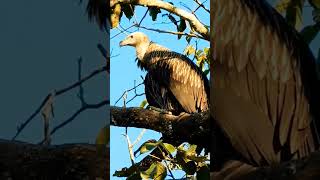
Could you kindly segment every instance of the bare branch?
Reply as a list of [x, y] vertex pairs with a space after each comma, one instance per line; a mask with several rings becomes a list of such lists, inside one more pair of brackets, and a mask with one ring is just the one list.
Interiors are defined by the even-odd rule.
[[143, 16], [138, 24], [139, 27], [145, 18], [149, 10], [148, 8], [147, 10]]
[[133, 145], [132, 145], [129, 137], [127, 132], [127, 130], [125, 135], [124, 135], [126, 138], [129, 152], [131, 163], [133, 166], [135, 163], [135, 159], [133, 151]]
[[99, 108], [110, 104], [110, 101], [108, 100], [104, 100], [96, 104], [87, 104], [83, 106], [78, 110], [69, 118], [61, 123], [55, 127], [54, 127], [50, 133], [51, 135], [55, 133], [55, 132], [71, 122], [80, 114], [84, 111], [90, 109], [97, 109]]
[[123, 33], [129, 29], [136, 26], [136, 24], [134, 24], [130, 26], [123, 30], [119, 30], [121, 31], [110, 38], [111, 39], [112, 39]]
[[[99, 74], [106, 71], [108, 67], [104, 66], [100, 68], [95, 70], [87, 76], [81, 79], [81, 80], [74, 83], [69, 86], [66, 87], [59, 90], [55, 91], [55, 95], [56, 97], [65, 93], [79, 86], [83, 83], [89, 80]], [[17, 137], [22, 131], [31, 121], [41, 110], [47, 102], [51, 96], [52, 93], [49, 93], [43, 100], [39, 107], [35, 110], [35, 112], [30, 115], [28, 119], [19, 126], [18, 125], [17, 131], [12, 140], [15, 140]]]
[[202, 3], [198, 0], [194, 0], [194, 3], [195, 1], [198, 5], [198, 8], [197, 6], [196, 10], [192, 11], [195, 12], [199, 7], [201, 7], [207, 12], [210, 14], [210, 10], [208, 9], [203, 5], [207, 0], [206, 0], [203, 2]]
[[133, 146], [139, 142], [143, 136], [146, 131], [146, 129], [143, 129], [140, 133], [136, 140], [132, 143]]
[[[143, 84], [145, 83], [143, 82], [139, 83], [138, 85], [134, 85], [134, 87], [123, 92], [123, 93], [119, 99], [115, 102], [115, 106], [122, 98], [123, 100], [123, 98], [126, 94], [127, 93], [133, 90], [137, 91], [136, 90], [136, 88], [137, 88]], [[129, 102], [125, 103], [126, 104]]]
[[110, 7], [112, 7], [116, 4], [133, 4], [143, 6], [153, 7], [157, 7], [165, 10], [176, 15], [181, 17], [189, 22], [190, 26], [204, 38], [202, 39], [208, 40], [209, 42], [210, 37], [209, 30], [204, 24], [197, 19], [195, 15], [184, 10], [176, 7], [169, 3], [164, 1], [156, 0], [112, 0], [110, 3]]
[[148, 30], [153, 31], [160, 33], [164, 33], [168, 34], [179, 35], [185, 36], [194, 37], [206, 40], [205, 38], [196, 34], [190, 33], [179, 32], [169, 31], [159, 29], [149, 28], [142, 26], [137, 26], [136, 24], [136, 27]]

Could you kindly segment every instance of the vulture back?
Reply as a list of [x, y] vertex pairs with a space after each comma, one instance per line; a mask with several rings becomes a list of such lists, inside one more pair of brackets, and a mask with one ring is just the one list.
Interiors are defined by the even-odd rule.
[[269, 5], [263, 0], [212, 0], [212, 26], [214, 30], [212, 38], [212, 48], [214, 61], [212, 67], [213, 87], [212, 102], [213, 116], [234, 147], [249, 162], [254, 165], [268, 165], [282, 161], [303, 157], [318, 148], [319, 144], [317, 132], [317, 124], [320, 117], [319, 111], [316, 109], [320, 102], [319, 92], [319, 81], [317, 77], [315, 60], [307, 44], [304, 43], [298, 33]]
[[155, 43], [151, 43], [148, 48], [142, 60], [138, 62], [138, 66], [148, 71], [145, 81], [145, 90], [147, 99], [150, 105], [171, 111], [175, 114], [178, 114], [182, 112], [190, 113], [207, 111], [209, 107], [209, 83], [207, 78], [199, 67], [198, 67], [186, 56], [168, 49]]

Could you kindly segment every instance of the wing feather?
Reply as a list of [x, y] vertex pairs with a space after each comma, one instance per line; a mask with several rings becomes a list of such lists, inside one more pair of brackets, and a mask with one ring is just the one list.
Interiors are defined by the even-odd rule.
[[[243, 155], [249, 159], [253, 157], [253, 161], [259, 165], [264, 158], [269, 163], [273, 161], [279, 161], [279, 151], [290, 152], [293, 157], [296, 152], [301, 158], [312, 151], [316, 142], [313, 137], [311, 123], [310, 106], [302, 80], [302, 75], [300, 70], [303, 53], [301, 49], [292, 45], [295, 38], [298, 43], [299, 36], [286, 25], [282, 17], [263, 0], [241, 0], [237, 1], [229, 0], [221, 1], [213, 0], [217, 8], [213, 14], [214, 19], [218, 16], [218, 20], [213, 19], [213, 25], [214, 29], [212, 38], [214, 59], [213, 76], [214, 92], [222, 96], [213, 98], [215, 116], [214, 118], [223, 128]], [[236, 103], [244, 112], [251, 113], [242, 106], [251, 107], [250, 111], [257, 116], [238, 112], [238, 116], [226, 115], [231, 111], [218, 107], [231, 108], [234, 112]], [[309, 52], [305, 52], [310, 59]], [[223, 99], [230, 99], [223, 103]], [[237, 125], [240, 118], [242, 122]], [[271, 139], [265, 137], [270, 135]], [[247, 148], [251, 153], [246, 152]], [[236, 12], [231, 14], [226, 12]]]
[[170, 50], [154, 43], [149, 46], [149, 47], [142, 61], [148, 62], [148, 73], [151, 74], [156, 83], [161, 84], [166, 90], [172, 94], [174, 101], [180, 104], [184, 111], [189, 113], [206, 111], [209, 107], [209, 84], [208, 80], [202, 72], [190, 59], [183, 55]]

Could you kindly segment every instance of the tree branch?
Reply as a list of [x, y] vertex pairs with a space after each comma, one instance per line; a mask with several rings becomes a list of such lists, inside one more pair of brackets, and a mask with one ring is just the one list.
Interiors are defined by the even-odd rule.
[[113, 0], [109, 3], [111, 8], [113, 7], [117, 4], [133, 4], [141, 6], [156, 7], [163, 9], [169, 12], [181, 17], [189, 22], [190, 26], [197, 32], [205, 39], [209, 41], [210, 37], [209, 31], [207, 27], [201, 22], [197, 19], [195, 15], [184, 10], [176, 7], [173, 5], [167, 2], [158, 0]]
[[150, 28], [142, 26], [140, 26], [136, 25], [136, 27], [144, 29], [151, 31], [157, 32], [159, 33], [163, 33], [176, 35], [180, 35], [184, 36], [193, 37], [199, 38], [205, 40], [206, 40], [205, 38], [196, 34], [192, 33], [177, 32], [173, 31], [169, 31], [160, 29]]
[[4, 140], [0, 139], [0, 179], [45, 179], [49, 180], [62, 179], [106, 179], [109, 175], [109, 149], [104, 145], [80, 144], [69, 144], [50, 146], [44, 146], [31, 144], [23, 142]]
[[[100, 68], [95, 70], [80, 80], [64, 88], [54, 91], [56, 97], [65, 93], [81, 85], [85, 82], [89, 80], [99, 74], [103, 72], [107, 71], [107, 66], [104, 66]], [[20, 125], [18, 126], [17, 131], [12, 140], [15, 140], [17, 137], [22, 131], [31, 121], [41, 110], [50, 98], [52, 94], [53, 93], [49, 93], [43, 100], [39, 107], [36, 109], [34, 113], [32, 113], [28, 119]]]
[[220, 171], [211, 173], [211, 179], [219, 180], [228, 179], [243, 179], [258, 180], [262, 179], [269, 180], [279, 179], [284, 180], [297, 180], [302, 179], [307, 180], [320, 179], [320, 152], [318, 151], [311, 154], [311, 155], [302, 159], [297, 160], [293, 160], [279, 164], [275, 164], [271, 166], [265, 167], [254, 167], [239, 161], [229, 161], [224, 168]]
[[160, 132], [167, 138], [172, 137], [172, 141], [179, 142], [186, 142], [203, 145], [203, 143], [209, 143], [203, 141], [208, 139], [204, 137], [209, 137], [210, 131], [210, 121], [209, 112], [198, 113], [190, 114], [184, 114], [177, 116], [166, 114], [159, 112], [151, 110], [133, 107], [129, 108], [124, 108], [112, 106], [111, 109], [111, 125], [121, 127], [132, 127], [150, 129], [155, 131]]

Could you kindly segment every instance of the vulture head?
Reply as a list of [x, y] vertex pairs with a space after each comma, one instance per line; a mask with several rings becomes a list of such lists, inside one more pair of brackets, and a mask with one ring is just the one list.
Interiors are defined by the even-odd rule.
[[142, 60], [145, 53], [148, 47], [149, 47], [150, 41], [148, 37], [148, 36], [141, 32], [135, 32], [130, 34], [125, 38], [125, 39], [121, 41], [119, 45], [122, 47], [123, 46], [131, 46], [135, 48], [136, 48], [136, 54], [138, 58], [140, 61]]

